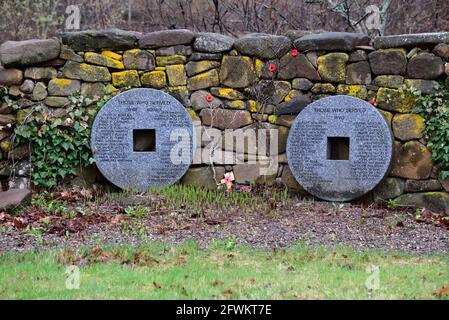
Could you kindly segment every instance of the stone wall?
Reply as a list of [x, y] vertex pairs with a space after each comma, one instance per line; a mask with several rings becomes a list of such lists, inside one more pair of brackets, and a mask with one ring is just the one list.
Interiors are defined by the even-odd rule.
[[[29, 185], [28, 146], [14, 146], [11, 140], [14, 128], [33, 105], [42, 103], [56, 111], [70, 102], [67, 97], [76, 91], [89, 98], [102, 95], [104, 87], [147, 87], [161, 89], [173, 95], [186, 107], [194, 120], [201, 121], [203, 129], [222, 137], [225, 129], [238, 129], [237, 135], [254, 126], [279, 130], [279, 170], [272, 175], [260, 176], [258, 164], [228, 162], [223, 155], [229, 153], [241, 160], [251, 156], [227, 149], [213, 157], [214, 170], [210, 169], [209, 161], [198, 160], [183, 178], [184, 183], [213, 186], [221, 179], [226, 171], [233, 171], [237, 183], [282, 182], [291, 188], [300, 189], [288, 168], [285, 152], [285, 144], [289, 128], [300, 111], [312, 101], [330, 95], [347, 94], [372, 102], [383, 113], [395, 136], [395, 155], [389, 177], [370, 194], [375, 200], [397, 198], [398, 204], [422, 206], [449, 211], [449, 183], [438, 180], [438, 171], [432, 162], [430, 153], [423, 138], [424, 119], [413, 112], [414, 106], [404, 93], [404, 88], [414, 87], [424, 92], [432, 91], [437, 80], [446, 80], [449, 70], [449, 33], [390, 36], [371, 39], [361, 34], [341, 33], [327, 33], [303, 36], [300, 32], [290, 31], [284, 36], [251, 34], [235, 40], [225, 35], [177, 30], [159, 31], [146, 34], [118, 30], [86, 31], [62, 34], [62, 39], [32, 40], [17, 42], [6, 42], [0, 46], [0, 85], [8, 87], [10, 96], [17, 101], [18, 110], [13, 110], [6, 101], [0, 106], [0, 173], [3, 189]], [[100, 178], [98, 173], [90, 168], [87, 182], [91, 183]]]

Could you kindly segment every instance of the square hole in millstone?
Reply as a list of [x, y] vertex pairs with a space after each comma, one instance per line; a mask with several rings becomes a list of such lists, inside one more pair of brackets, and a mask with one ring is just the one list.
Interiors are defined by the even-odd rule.
[[330, 160], [349, 160], [350, 145], [350, 141], [349, 137], [327, 137], [327, 159]]
[[136, 152], [152, 152], [156, 150], [156, 133], [155, 129], [134, 129], [133, 132], [133, 151]]

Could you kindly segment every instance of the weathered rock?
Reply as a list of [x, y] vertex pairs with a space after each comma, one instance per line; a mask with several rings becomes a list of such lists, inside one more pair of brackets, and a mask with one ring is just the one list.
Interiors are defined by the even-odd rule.
[[76, 92], [80, 92], [81, 86], [80, 81], [76, 80], [64, 79], [54, 79], [49, 82], [48, 87], [48, 91], [49, 95], [58, 96], [68, 96]]
[[117, 87], [123, 87], [127, 86], [132, 87], [140, 87], [140, 81], [138, 72], [135, 70], [125, 70], [127, 71], [116, 72], [112, 73], [112, 84]]
[[57, 74], [57, 70], [52, 67], [29, 67], [25, 70], [24, 74], [25, 78], [29, 78], [35, 80], [41, 80], [52, 79], [56, 78]]
[[276, 116], [276, 119], [275, 124], [286, 127], [290, 128], [295, 120], [297, 116], [295, 115], [279, 115], [281, 116]]
[[342, 95], [347, 95], [359, 98], [360, 99], [365, 100], [367, 97], [367, 91], [366, 86], [362, 85], [351, 85], [339, 84], [337, 87], [337, 94]]
[[182, 86], [187, 85], [187, 78], [185, 69], [184, 65], [180, 64], [178, 65], [170, 65], [166, 67], [166, 72], [169, 84], [172, 86]]
[[377, 76], [374, 80], [375, 85], [379, 87], [395, 88], [396, 89], [400, 88], [404, 83], [404, 78], [403, 76], [395, 75], [379, 75], [381, 76]]
[[152, 71], [155, 67], [155, 60], [153, 55], [145, 50], [136, 49], [132, 49], [124, 52], [123, 57], [123, 62], [126, 69], [131, 69], [148, 71]]
[[365, 46], [369, 45], [371, 39], [367, 36], [363, 34], [358, 33], [336, 32], [324, 32], [326, 33], [314, 34], [306, 35], [294, 41], [294, 46], [299, 50], [305, 51], [314, 50], [318, 51], [320, 50], [331, 51], [338, 50], [347, 51], [351, 51], [357, 46]]
[[34, 88], [34, 82], [32, 80], [28, 79], [25, 79], [20, 87], [20, 91], [27, 94], [31, 94]]
[[388, 177], [382, 181], [373, 191], [374, 199], [376, 201], [383, 201], [388, 199], [395, 198], [399, 196], [404, 193], [404, 180], [399, 178]]
[[313, 85], [313, 83], [307, 79], [303, 78], [297, 78], [292, 80], [292, 87], [295, 89], [306, 91], [310, 89]]
[[105, 94], [105, 86], [103, 83], [99, 82], [94, 82], [96, 83], [82, 83], [81, 88], [81, 95], [84, 97], [92, 99], [96, 98], [100, 98], [104, 96]]
[[214, 53], [209, 53], [195, 52], [190, 56], [189, 60], [194, 61], [206, 60], [210, 60], [221, 61], [221, 60], [223, 56], [222, 54]]
[[196, 75], [188, 79], [188, 83], [187, 86], [189, 90], [193, 91], [206, 88], [217, 86], [220, 84], [219, 75], [217, 69], [213, 69]]
[[435, 54], [447, 61], [449, 60], [449, 44], [444, 43], [440, 43], [434, 47], [433, 52]]
[[306, 57], [304, 54], [299, 54], [296, 56], [292, 56], [289, 52], [280, 59], [280, 64], [278, 74], [278, 78], [282, 80], [289, 80], [295, 78], [305, 78], [313, 81], [317, 81], [321, 80], [320, 76], [314, 67]]
[[284, 36], [280, 36], [257, 33], [246, 35], [238, 39], [234, 42], [234, 46], [241, 54], [246, 55], [255, 56], [264, 59], [273, 59], [281, 57], [289, 51], [291, 47], [291, 43], [289, 39]]
[[[291, 89], [291, 85], [289, 82], [285, 81], [273, 81], [274, 89], [274, 91], [269, 100], [268, 103], [275, 104], [275, 105], [281, 103], [290, 91]], [[263, 80], [258, 83], [262, 85], [265, 83], [268, 84], [268, 80]]]
[[65, 60], [69, 60], [81, 63], [82, 62], [84, 61], [83, 57], [82, 57], [74, 52], [75, 51], [66, 46], [62, 46], [61, 49], [59, 56], [59, 58]]
[[216, 189], [221, 180], [224, 177], [225, 171], [224, 167], [219, 167], [215, 166], [214, 170], [210, 167], [204, 167], [190, 168], [183, 177], [181, 181], [182, 184], [208, 188], [211, 189]]
[[425, 121], [423, 117], [417, 114], [396, 114], [393, 118], [392, 127], [395, 137], [403, 141], [422, 138], [424, 132], [425, 126]]
[[259, 164], [253, 164], [241, 163], [243, 164], [238, 164], [233, 167], [233, 171], [236, 183], [245, 184], [251, 183], [255, 183], [257, 179], [261, 176], [260, 172], [260, 168]]
[[388, 49], [386, 50], [380, 50], [372, 52], [368, 55], [371, 69], [374, 75], [403, 75], [406, 73], [407, 63], [406, 54], [404, 50], [400, 49]]
[[79, 63], [71, 61], [69, 61], [64, 65], [62, 76], [66, 78], [81, 80], [88, 82], [109, 82], [111, 79], [111, 75], [106, 67], [100, 66], [94, 66], [87, 64], [83, 63]]
[[349, 56], [345, 53], [328, 53], [328, 54], [320, 56], [317, 61], [318, 63], [318, 72], [322, 79], [326, 81], [340, 83], [345, 83], [346, 67], [346, 63], [349, 59]]
[[186, 61], [187, 60], [185, 56], [181, 55], [171, 55], [169, 56], [157, 56], [156, 58], [156, 62], [157, 66], [163, 67], [168, 65], [179, 64], [184, 64]]
[[107, 29], [109, 30], [95, 31], [91, 30], [72, 32], [66, 32], [62, 34], [62, 42], [71, 48], [76, 51], [96, 51], [104, 49], [113, 50], [125, 50], [136, 47], [137, 40], [140, 36], [140, 33], [130, 31], [126, 31], [118, 29]]
[[349, 84], [362, 84], [367, 85], [371, 84], [371, 72], [370, 67], [368, 62], [364, 61], [360, 62], [358, 62], [347, 65], [346, 72], [346, 83]]
[[239, 91], [231, 88], [226, 88], [212, 87], [211, 90], [212, 95], [222, 98], [230, 100], [243, 99], [244, 99], [244, 95]]
[[59, 56], [60, 50], [60, 43], [54, 39], [43, 39], [45, 40], [31, 39], [33, 40], [17, 41], [8, 41], [0, 45], [0, 61], [5, 66], [15, 65], [18, 66], [24, 66], [44, 62], [55, 59]]
[[13, 125], [16, 121], [16, 117], [15, 119], [14, 115], [6, 115], [0, 114], [0, 125], [2, 126]]
[[122, 55], [109, 50], [102, 50], [101, 55], [102, 55], [109, 58], [120, 61], [124, 60]]
[[410, 59], [408, 63], [407, 70], [407, 76], [411, 78], [424, 79], [436, 79], [441, 76], [444, 72], [444, 66], [443, 62], [441, 58], [432, 54], [426, 53], [421, 53]]
[[209, 53], [218, 53], [227, 51], [231, 50], [234, 42], [234, 39], [228, 36], [220, 34], [214, 33], [199, 33], [195, 35], [195, 40], [193, 44], [194, 49], [197, 51]]
[[120, 69], [118, 70], [124, 69], [124, 66], [122, 62], [118, 60], [113, 59], [104, 55], [91, 52], [86, 52], [84, 55], [84, 60], [89, 63], [101, 66], [103, 66], [115, 69]]
[[297, 181], [293, 175], [288, 165], [285, 165], [283, 168], [281, 177], [281, 181], [287, 188], [298, 191], [304, 192], [304, 190], [300, 184]]
[[156, 55], [159, 56], [179, 55], [190, 56], [192, 53], [192, 48], [191, 46], [181, 45], [178, 45], [174, 46], [158, 48], [156, 51]]
[[449, 194], [445, 192], [425, 192], [421, 193], [410, 193], [402, 195], [394, 200], [398, 206], [410, 207], [425, 208], [430, 210], [434, 212], [445, 212], [447, 215], [449, 212]]
[[376, 100], [379, 107], [386, 110], [399, 112], [402, 113], [410, 113], [414, 109], [415, 105], [413, 98], [408, 95], [403, 91], [399, 89], [381, 88], [377, 91]]
[[441, 183], [438, 180], [434, 179], [430, 179], [428, 180], [406, 180], [405, 185], [405, 192], [409, 193], [410, 192], [418, 192], [433, 191], [437, 191], [442, 189]]
[[10, 189], [0, 193], [0, 211], [4, 211], [13, 209], [17, 207], [24, 206], [28, 205], [31, 201], [31, 197], [32, 195], [30, 190], [26, 189]]
[[20, 85], [22, 82], [23, 77], [23, 73], [21, 70], [12, 68], [4, 69], [4, 68], [0, 66], [0, 85], [4, 85], [8, 86], [13, 85]]
[[47, 96], [47, 88], [43, 82], [38, 82], [34, 87], [31, 98], [31, 100], [35, 101], [39, 101], [44, 100]]
[[408, 47], [421, 47], [431, 45], [435, 45], [439, 43], [449, 43], [449, 32], [440, 32], [436, 33], [407, 34], [376, 37], [373, 42], [374, 47], [377, 49], [389, 48]]
[[69, 99], [65, 97], [53, 96], [49, 96], [45, 98], [44, 103], [48, 106], [55, 108], [60, 108], [66, 106], [70, 103]]
[[210, 109], [206, 108], [201, 110], [200, 115], [203, 124], [209, 126], [221, 129], [234, 129], [239, 128], [252, 123], [253, 121], [251, 115], [248, 111], [239, 110], [217, 109]]
[[424, 145], [417, 141], [409, 141], [404, 143], [395, 154], [392, 164], [391, 175], [409, 179], [428, 179], [431, 173], [433, 164], [431, 157], [431, 152]]
[[201, 90], [193, 92], [190, 98], [192, 104], [192, 108], [196, 111], [206, 108], [215, 108], [220, 107], [223, 103], [221, 99], [214, 97], [210, 96], [212, 95], [207, 91], [203, 90]]
[[436, 92], [436, 89], [439, 83], [435, 80], [431, 80], [413, 79], [405, 79], [405, 81], [404, 82], [407, 88], [414, 88], [418, 90], [422, 93], [424, 94], [428, 94]]
[[144, 73], [141, 78], [141, 82], [142, 86], [146, 87], [150, 87], [158, 89], [160, 89], [166, 86], [167, 86], [167, 82], [166, 75], [164, 71], [153, 71], [145, 73]]
[[185, 29], [178, 29], [174, 30], [167, 30], [157, 31], [145, 34], [140, 38], [139, 43], [139, 48], [152, 48], [165, 47], [177, 45], [190, 44], [192, 43], [194, 37], [194, 33], [189, 30]]
[[354, 62], [365, 61], [369, 58], [368, 57], [367, 53], [363, 50], [357, 50], [355, 51], [350, 53], [349, 56], [349, 62]]
[[200, 73], [214, 68], [220, 67], [220, 63], [216, 61], [202, 60], [204, 61], [191, 61], [187, 63], [185, 67], [186, 69], [187, 74], [189, 77]]
[[275, 112], [276, 115], [291, 114], [297, 114], [301, 112], [307, 105], [311, 103], [311, 100], [310, 95], [302, 94], [300, 94], [291, 100], [280, 104], [276, 107]]
[[220, 82], [225, 85], [234, 88], [241, 88], [249, 86], [254, 83], [256, 79], [256, 75], [254, 69], [251, 58], [244, 56], [224, 56], [222, 62], [220, 73]]
[[311, 91], [313, 93], [318, 94], [331, 93], [335, 93], [336, 91], [336, 90], [335, 86], [330, 83], [316, 83], [312, 86]]

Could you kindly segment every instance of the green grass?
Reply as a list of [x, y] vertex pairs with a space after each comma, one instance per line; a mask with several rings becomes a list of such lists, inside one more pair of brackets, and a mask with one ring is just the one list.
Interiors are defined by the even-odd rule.
[[[361, 252], [346, 248], [328, 249], [298, 245], [286, 250], [267, 250], [236, 246], [233, 240], [218, 242], [212, 242], [207, 249], [201, 249], [193, 242], [177, 245], [150, 243], [140, 247], [120, 247], [85, 249], [77, 251], [53, 251], [34, 253], [5, 253], [0, 256], [0, 298], [7, 299], [216, 299], [422, 299], [448, 298], [447, 294], [439, 296], [434, 294], [437, 290], [449, 285], [449, 256], [419, 256], [371, 251]], [[80, 288], [76, 290], [66, 289], [66, 265], [77, 264], [80, 269]], [[379, 288], [369, 293], [365, 285], [368, 277], [367, 268], [373, 265], [379, 267]]]

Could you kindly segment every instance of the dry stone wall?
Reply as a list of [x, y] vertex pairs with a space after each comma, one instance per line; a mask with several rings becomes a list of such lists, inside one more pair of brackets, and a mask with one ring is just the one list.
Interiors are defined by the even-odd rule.
[[[174, 96], [187, 108], [192, 118], [201, 123], [202, 129], [208, 136], [220, 137], [220, 147], [213, 157], [196, 161], [182, 179], [183, 183], [212, 187], [229, 171], [233, 171], [237, 183], [272, 183], [281, 182], [294, 189], [301, 189], [291, 174], [285, 154], [285, 144], [290, 126], [302, 109], [313, 101], [331, 95], [346, 94], [375, 103], [394, 133], [394, 158], [389, 176], [370, 195], [373, 200], [397, 199], [397, 204], [429, 207], [435, 210], [449, 210], [449, 182], [438, 180], [438, 170], [431, 160], [431, 154], [423, 139], [424, 119], [413, 111], [414, 105], [404, 94], [404, 88], [414, 87], [424, 92], [431, 92], [438, 80], [449, 81], [449, 33], [423, 34], [381, 37], [373, 39], [360, 34], [346, 33], [326, 33], [302, 36], [297, 32], [288, 32], [287, 35], [250, 34], [237, 39], [215, 33], [194, 33], [188, 30], [167, 30], [144, 34], [120, 30], [68, 32], [59, 39], [9, 41], [0, 45], [0, 84], [17, 103], [18, 109], [14, 109], [5, 101], [0, 107], [0, 174], [3, 189], [25, 187], [30, 185], [29, 146], [14, 146], [13, 132], [33, 105], [43, 104], [55, 111], [69, 103], [68, 96], [77, 92], [86, 97], [101, 96], [105, 87], [113, 88], [124, 87], [130, 88], [145, 87], [160, 89]], [[259, 158], [257, 164], [237, 163], [251, 158], [253, 145], [241, 151], [226, 144], [224, 137], [228, 135], [242, 135], [251, 128], [278, 129], [279, 170], [269, 175], [259, 175], [264, 159]], [[92, 183], [103, 180], [93, 167], [83, 171], [84, 182]], [[200, 143], [207, 152], [207, 140]], [[266, 161], [275, 154], [267, 154]], [[235, 129], [232, 133], [225, 129]]]

